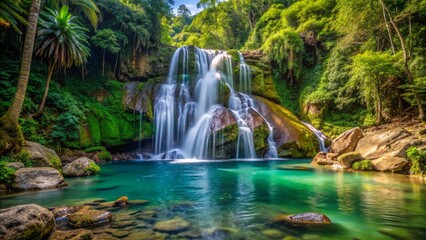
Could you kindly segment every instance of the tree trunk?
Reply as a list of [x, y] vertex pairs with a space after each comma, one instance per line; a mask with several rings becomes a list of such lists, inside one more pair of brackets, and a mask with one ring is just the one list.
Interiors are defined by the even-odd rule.
[[376, 124], [379, 125], [381, 124], [382, 118], [381, 111], [382, 113], [382, 106], [381, 95], [380, 91], [381, 91], [380, 85], [380, 81], [379, 80], [376, 84], [377, 98], [377, 111], [376, 109], [377, 117]]
[[105, 55], [106, 51], [104, 50], [103, 49], [103, 54], [102, 69], [102, 76], [104, 76], [105, 61]]
[[[403, 52], [404, 68], [407, 76], [408, 82], [409, 84], [413, 85], [414, 83], [413, 77], [408, 65], [409, 56], [406, 48], [404, 39], [399, 29], [393, 19], [383, 0], [380, 0], [381, 3], [387, 14], [388, 14], [389, 20], [396, 32], [400, 41], [402, 50]], [[420, 98], [418, 93], [413, 90], [413, 92], [416, 102], [418, 106], [419, 115], [419, 119], [423, 122], [425, 122], [426, 120], [423, 106]]]
[[45, 105], [49, 89], [50, 82], [54, 71], [55, 65], [56, 64], [49, 64], [48, 70], [48, 74], [46, 82], [46, 85], [44, 91], [43, 97], [41, 103], [37, 112], [31, 117], [36, 118], [42, 115]]
[[385, 8], [383, 4], [382, 3], [382, 8], [384, 21], [387, 29], [389, 39], [391, 47], [392, 53], [395, 54], [395, 49], [393, 44], [391, 30], [389, 24], [387, 20]]
[[120, 53], [118, 53], [116, 57], [116, 60], [114, 68], [114, 76], [116, 74], [117, 66], [118, 68], [118, 63], [120, 55]]
[[13, 101], [5, 115], [5, 117], [9, 118], [12, 122], [18, 123], [19, 116], [23, 105], [26, 93], [30, 71], [35, 39], [37, 24], [40, 8], [40, 0], [32, 0], [29, 12], [28, 21], [28, 26], [26, 32], [24, 43], [24, 47], [22, 55], [22, 59], [17, 88]]

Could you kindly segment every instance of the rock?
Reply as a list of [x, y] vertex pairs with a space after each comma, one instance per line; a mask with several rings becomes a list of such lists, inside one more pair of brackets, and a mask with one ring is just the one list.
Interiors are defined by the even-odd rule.
[[338, 157], [338, 161], [339, 163], [347, 168], [351, 168], [353, 162], [360, 160], [364, 159], [363, 158], [358, 152], [348, 152], [350, 153], [346, 153]]
[[120, 230], [116, 229], [110, 229], [106, 230], [106, 232], [117, 238], [123, 238], [127, 237], [130, 233], [129, 231]]
[[27, 205], [22, 205], [0, 210], [0, 239], [5, 240], [13, 240], [17, 239], [34, 240], [45, 239], [54, 230], [55, 226], [55, 222], [53, 214], [48, 210], [32, 203]]
[[379, 171], [388, 172], [401, 173], [406, 171], [408, 167], [409, 163], [405, 158], [395, 157], [384, 156], [378, 159], [370, 161], [373, 165], [375, 170]]
[[358, 152], [366, 159], [372, 160], [377, 159], [383, 156], [394, 157], [407, 158], [406, 152], [407, 148], [418, 143], [419, 139], [404, 129], [400, 128], [394, 128], [392, 129], [385, 129], [373, 132], [360, 139], [356, 147], [356, 151]]
[[26, 167], [25, 166], [23, 163], [19, 162], [9, 162], [11, 163], [8, 163], [7, 162], [6, 167], [14, 168], [16, 170], [22, 168]]
[[19, 191], [40, 190], [57, 188], [62, 187], [67, 185], [59, 171], [53, 168], [47, 167], [40, 167], [38, 168], [22, 168], [18, 169], [15, 173], [15, 178], [12, 187], [15, 190]]
[[90, 240], [94, 238], [94, 234], [89, 230], [83, 229], [74, 229], [76, 230], [64, 231], [56, 230], [52, 233], [48, 239], [49, 240]]
[[160, 240], [169, 239], [167, 234], [153, 231], [149, 229], [145, 230], [132, 232], [128, 237], [127, 235], [126, 240]]
[[315, 156], [311, 162], [312, 165], [332, 165], [333, 163], [332, 161], [328, 161], [326, 157], [327, 155], [327, 153], [325, 152], [318, 152], [316, 156]]
[[335, 139], [332, 142], [329, 148], [329, 152], [332, 153], [338, 153], [339, 155], [350, 152], [354, 151], [356, 147], [359, 140], [363, 137], [363, 133], [361, 129], [357, 127], [344, 132]]
[[125, 196], [123, 196], [119, 198], [114, 202], [113, 206], [116, 207], [121, 207], [125, 206], [129, 204], [129, 201], [127, 197]]
[[378, 231], [384, 235], [385, 235], [393, 239], [402, 240], [412, 240], [416, 239], [411, 233], [409, 230], [402, 228], [398, 228], [394, 227], [392, 228], [380, 228]]
[[102, 225], [108, 223], [112, 220], [112, 215], [111, 213], [106, 211], [96, 210], [83, 209], [71, 214], [69, 217], [68, 224], [75, 228], [88, 227], [90, 227]]
[[308, 213], [304, 213], [292, 215], [281, 215], [277, 217], [272, 220], [272, 223], [281, 223], [302, 224], [327, 224], [331, 223], [331, 220], [325, 215], [320, 213], [306, 212]]
[[57, 207], [52, 210], [51, 210], [54, 215], [56, 221], [58, 222], [63, 221], [67, 221], [70, 214], [76, 212], [82, 208], [83, 207], [77, 206], [71, 206], [73, 207], [67, 206], [60, 206], [62, 207]]
[[88, 176], [92, 175], [97, 174], [100, 170], [99, 166], [92, 160], [88, 158], [84, 157], [82, 157], [66, 165], [63, 169], [63, 175], [67, 177], [73, 177]]
[[62, 166], [61, 160], [54, 150], [48, 148], [41, 145], [37, 143], [26, 141], [22, 151], [24, 151], [28, 152], [30, 156], [30, 158], [33, 164], [33, 167], [54, 167], [52, 168], [60, 169]]
[[276, 239], [280, 239], [284, 237], [284, 233], [281, 231], [277, 229], [266, 229], [262, 231], [262, 234], [268, 237], [269, 238]]
[[155, 225], [154, 223], [153, 229], [157, 231], [169, 233], [180, 232], [186, 230], [190, 227], [190, 223], [183, 219], [184, 218], [177, 217], [172, 219], [158, 222]]
[[[237, 139], [238, 141], [239, 130], [237, 122], [233, 114], [230, 110], [222, 106], [217, 108], [214, 112], [209, 124], [208, 129], [209, 134], [217, 136], [223, 136], [223, 143], [219, 141], [216, 141], [215, 150], [210, 153], [212, 155], [207, 157], [209, 158], [214, 159], [227, 159], [236, 157]], [[213, 155], [214, 151], [214, 157]]]
[[337, 161], [338, 157], [340, 154], [338, 153], [327, 153], [326, 158], [328, 161], [332, 161], [334, 162], [333, 164]]
[[259, 113], [274, 127], [274, 137], [279, 157], [313, 157], [317, 154], [318, 146], [318, 140], [311, 130], [310, 130], [289, 110], [275, 103], [260, 97], [255, 96], [254, 99]]
[[281, 165], [277, 167], [277, 169], [282, 170], [300, 170], [302, 171], [307, 170], [311, 170], [311, 168], [304, 166], [291, 166], [285, 165]]

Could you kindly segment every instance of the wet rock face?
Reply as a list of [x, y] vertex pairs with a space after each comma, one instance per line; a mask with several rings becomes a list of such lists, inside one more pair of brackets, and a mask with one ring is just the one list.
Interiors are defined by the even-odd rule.
[[98, 165], [92, 160], [88, 158], [84, 157], [82, 157], [64, 166], [63, 171], [63, 175], [67, 177], [73, 177], [88, 176], [93, 175], [98, 173], [95, 168], [93, 167]]
[[236, 150], [237, 142], [239, 131], [237, 122], [232, 112], [228, 109], [224, 107], [218, 107], [214, 113], [210, 123], [209, 130], [211, 139], [215, 138], [214, 150], [208, 153], [210, 158], [215, 159], [227, 159], [236, 157]]
[[350, 152], [354, 151], [356, 146], [357, 146], [358, 141], [363, 137], [363, 133], [361, 129], [359, 128], [354, 128], [344, 132], [340, 135], [334, 140], [332, 142], [329, 148], [329, 152], [332, 153], [338, 153], [339, 155]]
[[14, 181], [12, 185], [12, 189], [19, 191], [23, 191], [40, 190], [57, 188], [62, 187], [67, 185], [59, 171], [53, 168], [47, 167], [41, 167], [39, 168], [22, 168], [18, 169], [15, 173], [15, 177]]
[[0, 239], [7, 240], [23, 239], [24, 240], [34, 240], [45, 239], [54, 230], [55, 226], [55, 222], [53, 214], [48, 210], [37, 205], [33, 204], [23, 205], [0, 210]]
[[237, 122], [232, 112], [228, 109], [224, 107], [220, 107], [215, 110], [213, 117], [211, 119], [210, 128], [210, 132], [212, 133], [216, 133], [222, 129], [223, 129], [228, 126], [235, 124], [237, 124]]

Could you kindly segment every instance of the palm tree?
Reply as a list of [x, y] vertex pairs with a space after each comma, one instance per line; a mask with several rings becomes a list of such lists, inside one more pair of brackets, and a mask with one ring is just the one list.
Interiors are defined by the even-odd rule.
[[94, 0], [46, 0], [47, 4], [45, 5], [52, 9], [58, 9], [62, 6], [66, 5], [70, 6], [71, 10], [71, 12], [81, 12], [89, 21], [94, 29], [96, 30], [97, 28], [98, 23], [100, 19], [100, 11], [96, 4]]
[[48, 9], [46, 14], [44, 14], [40, 19], [40, 26], [37, 32], [37, 37], [35, 47], [36, 49], [35, 54], [47, 60], [48, 66], [48, 74], [45, 88], [42, 100], [38, 110], [33, 116], [34, 117], [40, 116], [43, 112], [47, 96], [49, 90], [49, 86], [53, 73], [56, 68], [68, 68], [74, 65], [80, 65], [86, 62], [87, 58], [90, 54], [90, 50], [88, 46], [88, 36], [86, 35], [87, 29], [82, 27], [76, 22], [77, 18], [69, 13], [69, 8], [65, 5], [58, 11], [53, 11]]
[[0, 3], [0, 26], [13, 27], [18, 33], [22, 34], [22, 33], [17, 26], [18, 22], [24, 23], [25, 25], [26, 21], [25, 16], [26, 12], [27, 11], [22, 8], [22, 1], [20, 0], [2, 0]]

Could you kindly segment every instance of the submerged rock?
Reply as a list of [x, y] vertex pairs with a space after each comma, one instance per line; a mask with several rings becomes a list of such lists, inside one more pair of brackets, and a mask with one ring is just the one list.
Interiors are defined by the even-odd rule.
[[276, 239], [280, 239], [284, 237], [284, 233], [281, 231], [277, 229], [266, 229], [262, 231], [262, 234], [268, 237], [269, 238]]
[[82, 157], [64, 166], [63, 171], [63, 175], [67, 177], [73, 177], [88, 176], [92, 175], [97, 174], [100, 170], [99, 166], [92, 160], [88, 158], [84, 157]]
[[363, 133], [361, 129], [357, 127], [344, 132], [337, 137], [337, 138], [333, 140], [329, 148], [329, 152], [332, 153], [336, 153], [340, 155], [346, 153], [354, 151], [356, 146], [357, 146], [358, 141], [363, 137]]
[[89, 230], [83, 229], [74, 229], [76, 230], [64, 231], [56, 230], [52, 233], [48, 239], [49, 240], [90, 240], [94, 238], [94, 234]]
[[18, 169], [15, 173], [15, 178], [12, 187], [15, 190], [19, 191], [40, 190], [57, 188], [62, 187], [67, 185], [59, 171], [53, 168], [47, 167], [41, 167], [39, 168], [22, 168]]
[[309, 212], [305, 213], [290, 215], [281, 215], [277, 217], [272, 220], [272, 223], [281, 223], [302, 224], [327, 224], [331, 223], [331, 221], [326, 215], [319, 213], [318, 213]]
[[24, 151], [29, 153], [29, 157], [34, 167], [52, 167], [58, 169], [60, 169], [62, 165], [61, 161], [59, 157], [55, 151], [40, 144], [32, 142], [26, 141], [22, 151]]
[[183, 219], [184, 218], [177, 217], [172, 219], [158, 222], [155, 225], [154, 223], [153, 229], [157, 231], [164, 232], [168, 233], [179, 232], [186, 230], [190, 227], [190, 223]]
[[114, 202], [113, 206], [116, 207], [121, 207], [125, 206], [129, 204], [129, 200], [128, 200], [127, 196], [123, 196], [119, 198]]
[[28, 240], [34, 240], [45, 239], [53, 231], [55, 227], [55, 223], [54, 216], [49, 210], [34, 204], [30, 204], [26, 205], [22, 205], [0, 210], [0, 239], [5, 240], [13, 240], [17, 239]]
[[108, 223], [112, 220], [112, 215], [109, 211], [93, 210], [83, 209], [71, 214], [69, 217], [68, 224], [75, 228], [90, 227], [102, 225]]
[[57, 207], [52, 210], [51, 210], [54, 215], [56, 221], [59, 222], [66, 222], [68, 219], [69, 215], [81, 209], [83, 207], [77, 206], [60, 206], [62, 207]]

